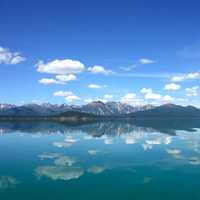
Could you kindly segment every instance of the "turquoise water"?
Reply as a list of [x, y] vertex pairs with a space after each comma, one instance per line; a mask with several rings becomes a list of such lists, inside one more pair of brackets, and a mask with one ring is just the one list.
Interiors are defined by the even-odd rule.
[[0, 199], [5, 200], [12, 200], [17, 199], [21, 200], [44, 199], [48, 200], [67, 199], [73, 200], [116, 199], [138, 199], [142, 200], [145, 199], [160, 200], [187, 199], [200, 200], [200, 121], [177, 120], [169, 121], [164, 120], [162, 121], [138, 121], [133, 123], [119, 122], [98, 123], [79, 125], [69, 125], [54, 123], [40, 122], [0, 122]]

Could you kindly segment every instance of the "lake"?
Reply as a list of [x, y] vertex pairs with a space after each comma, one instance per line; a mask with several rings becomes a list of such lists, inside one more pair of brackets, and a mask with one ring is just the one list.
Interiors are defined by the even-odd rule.
[[181, 120], [152, 120], [129, 122], [103, 122], [87, 124], [78, 124], [68, 125], [61, 123], [21, 121], [17, 121], [9, 122], [5, 121], [0, 123], [0, 199], [5, 200], [40, 200], [44, 199], [49, 200], [65, 199], [76, 200], [112, 199], [143, 200], [151, 199], [154, 200], [164, 200], [185, 199], [200, 200], [200, 121], [196, 120]]

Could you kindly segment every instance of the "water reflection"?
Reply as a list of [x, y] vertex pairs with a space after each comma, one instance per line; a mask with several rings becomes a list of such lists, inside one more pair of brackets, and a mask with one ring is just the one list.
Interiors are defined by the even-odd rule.
[[[149, 121], [119, 122], [114, 122], [70, 125], [66, 125], [62, 123], [36, 122], [0, 122], [0, 128], [2, 137], [0, 137], [0, 146], [3, 150], [0, 154], [0, 158], [2, 162], [0, 169], [0, 190], [6, 191], [10, 189], [18, 191], [18, 188], [25, 188], [30, 186], [31, 191], [39, 185], [42, 187], [52, 188], [52, 184], [62, 193], [72, 191], [80, 191], [86, 185], [92, 181], [100, 184], [96, 191], [102, 192], [107, 189], [106, 183], [109, 183], [116, 188], [120, 182], [115, 180], [121, 180], [129, 190], [127, 192], [131, 193], [133, 184], [137, 188], [141, 188], [145, 186], [155, 186], [154, 184], [158, 183], [160, 190], [169, 191], [170, 184], [166, 186], [165, 182], [170, 177], [173, 182], [180, 185], [183, 181], [178, 178], [183, 176], [187, 179], [194, 178], [189, 182], [192, 182], [194, 187], [197, 182], [197, 176], [200, 180], [200, 122], [197, 120], [171, 120]], [[71, 190], [64, 190], [62, 184], [66, 184]], [[49, 199], [53, 199], [54, 193], [49, 189], [50, 196]], [[124, 191], [116, 190], [116, 194]], [[72, 199], [79, 194], [73, 194]], [[12, 174], [12, 176], [8, 176], [4, 174]], [[111, 196], [115, 195], [113, 190]], [[175, 175], [180, 173], [180, 177]], [[163, 180], [163, 182], [158, 181]]]
[[164, 134], [175, 135], [177, 130], [181, 131], [194, 132], [200, 128], [200, 120], [194, 119], [190, 120], [186, 119], [181, 119], [179, 120], [136, 120], [132, 122], [122, 121], [118, 121], [114, 122], [112, 121], [95, 123], [81, 124], [73, 124], [73, 125], [61, 123], [51, 122], [24, 121], [8, 121], [0, 122], [0, 131], [1, 135], [7, 133], [17, 132], [26, 133], [56, 134], [56, 133], [63, 134], [77, 132], [86, 133], [94, 137], [100, 137], [104, 135], [112, 135], [110, 136], [117, 135], [126, 134], [134, 132], [159, 132]]
[[76, 179], [83, 175], [84, 172], [83, 171], [80, 167], [74, 167], [62, 166], [57, 165], [53, 166], [40, 166], [35, 170], [37, 175], [37, 176], [42, 177], [40, 176], [45, 176], [51, 178], [53, 180], [63, 180], [68, 181], [66, 180]]
[[6, 189], [15, 187], [18, 183], [19, 185], [19, 181], [16, 181], [18, 180], [14, 177], [8, 176], [1, 176], [0, 179], [0, 190], [5, 190]]

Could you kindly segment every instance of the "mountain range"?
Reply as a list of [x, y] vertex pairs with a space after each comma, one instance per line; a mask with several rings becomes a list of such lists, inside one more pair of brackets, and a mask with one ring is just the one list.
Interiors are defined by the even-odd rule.
[[59, 114], [70, 111], [82, 112], [87, 113], [93, 114], [99, 116], [105, 116], [122, 115], [132, 113], [137, 111], [141, 111], [146, 110], [153, 108], [154, 107], [150, 105], [140, 106], [132, 106], [118, 102], [112, 102], [104, 103], [100, 101], [95, 101], [82, 106], [71, 105], [65, 104], [52, 104], [48, 103], [40, 104], [27, 104], [19, 106], [10, 104], [0, 104], [0, 116], [51, 116]]
[[0, 104], [0, 116], [3, 117], [52, 117], [52, 119], [56, 117], [68, 118], [72, 117], [76, 119], [87, 118], [87, 119], [91, 118], [102, 117], [117, 117], [132, 118], [130, 119], [137, 118], [181, 118], [186, 118], [184, 117], [191, 118], [196, 117], [200, 118], [200, 109], [193, 106], [183, 106], [172, 104], [166, 104], [159, 106], [146, 105], [144, 106], [133, 106], [118, 102], [110, 102], [104, 103], [100, 101], [95, 101], [84, 105], [80, 106], [64, 104], [52, 104], [48, 103], [40, 104], [28, 104], [19, 106], [10, 104]]
[[149, 119], [158, 118], [156, 119], [161, 118], [159, 119], [166, 118], [200, 118], [200, 109], [197, 108], [193, 106], [183, 106], [172, 104], [165, 104], [148, 110], [135, 112], [136, 113], [131, 113], [128, 115], [132, 118], [147, 118]]

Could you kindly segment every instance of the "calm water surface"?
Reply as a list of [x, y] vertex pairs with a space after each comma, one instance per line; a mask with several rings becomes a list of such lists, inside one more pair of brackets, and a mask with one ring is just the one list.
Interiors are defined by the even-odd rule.
[[140, 121], [132, 123], [120, 122], [115, 122], [99, 123], [80, 125], [68, 125], [55, 123], [41, 122], [0, 122], [0, 199], [5, 200], [36, 200], [54, 200], [63, 199], [78, 200], [111, 199], [144, 200], [148, 199], [157, 200], [189, 199], [200, 200], [200, 121], [194, 120], [176, 120], [170, 121], [164, 120], [162, 121]]

